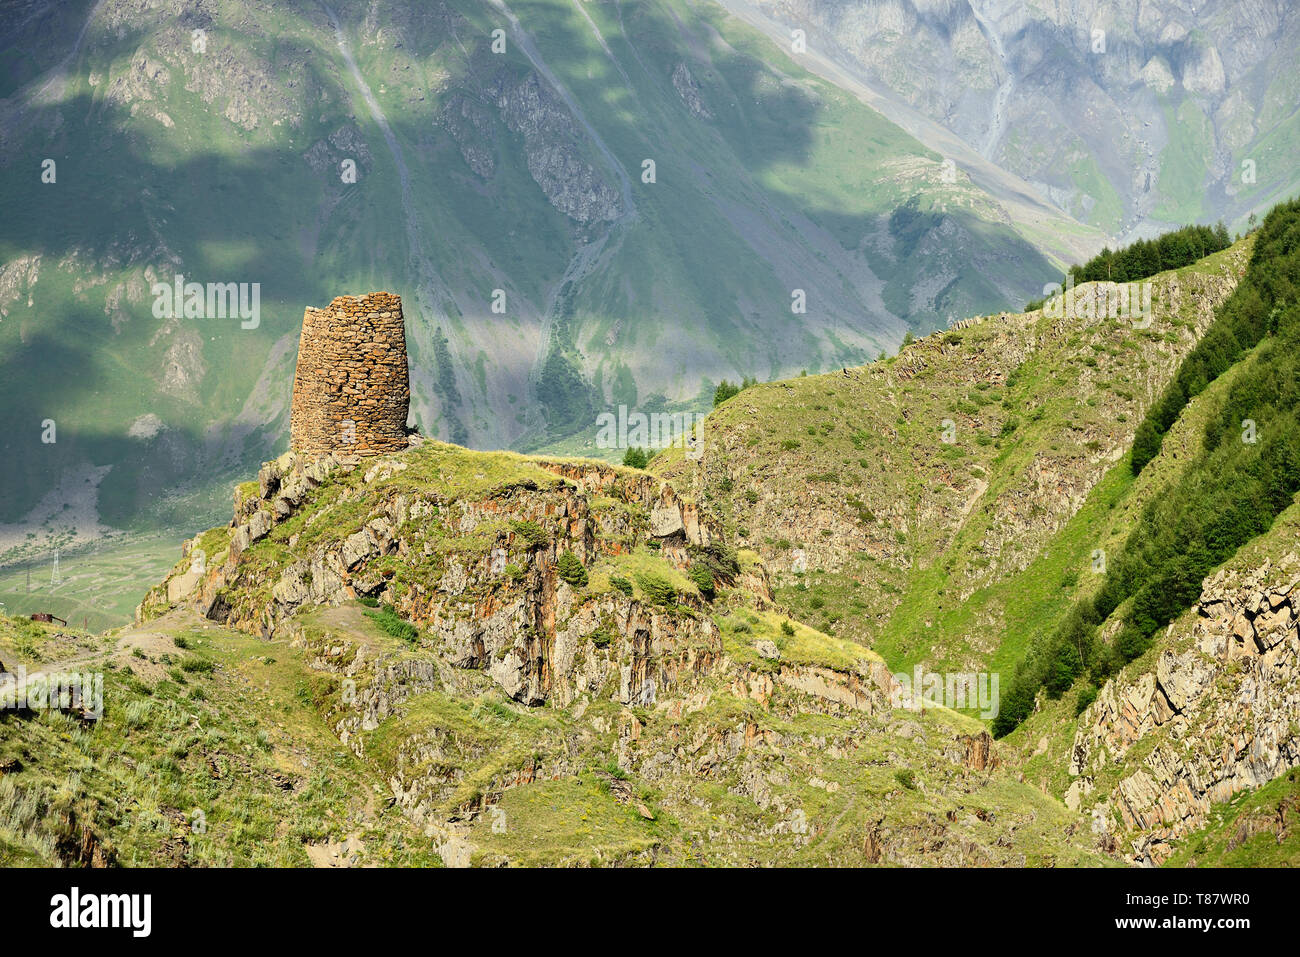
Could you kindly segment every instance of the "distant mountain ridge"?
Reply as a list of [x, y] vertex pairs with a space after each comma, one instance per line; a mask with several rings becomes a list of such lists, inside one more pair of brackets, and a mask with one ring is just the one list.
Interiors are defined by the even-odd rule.
[[[1027, 181], [1039, 196], [1126, 243], [1193, 221], [1242, 227], [1247, 217], [1295, 193], [1300, 177], [1294, 158], [1300, 150], [1300, 77], [1293, 66], [1300, 49], [1300, 10], [1286, 0], [1212, 0], [1190, 6], [1169, 0], [1095, 0], [1066, 4], [1027, 0], [722, 0], [728, 8], [747, 18], [769, 18], [781, 31], [803, 30], [809, 46], [878, 93], [883, 111], [936, 149], [953, 154], [912, 112], [950, 132], [977, 154]], [[958, 165], [974, 170], [979, 161], [958, 157]]]

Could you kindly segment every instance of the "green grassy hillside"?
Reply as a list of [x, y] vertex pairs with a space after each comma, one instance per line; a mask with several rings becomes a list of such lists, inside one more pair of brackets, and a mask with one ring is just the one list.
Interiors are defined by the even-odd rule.
[[[1004, 735], [1032, 710], [1034, 696], [1041, 687], [1058, 697], [1083, 674], [1095, 685], [1147, 649], [1154, 635], [1195, 600], [1207, 573], [1252, 539], [1268, 531], [1275, 517], [1290, 505], [1300, 486], [1300, 423], [1296, 418], [1300, 381], [1295, 355], [1300, 332], [1300, 307], [1294, 305], [1300, 277], [1300, 202], [1275, 207], [1256, 236], [1250, 263], [1240, 285], [1216, 312], [1216, 319], [1139, 428], [1133, 455], [1146, 459], [1160, 448], [1160, 437], [1193, 398], [1230, 368], [1237, 373], [1204, 420], [1200, 440], [1191, 447], [1194, 459], [1163, 497], [1149, 501], [1119, 548], [1111, 556], [1097, 592], [1078, 601], [1060, 627], [1043, 635], [1018, 675], [996, 727]], [[1097, 641], [1096, 627], [1124, 604], [1122, 629], [1110, 641]], [[1145, 435], [1156, 435], [1151, 452], [1142, 448]], [[1145, 463], [1134, 458], [1131, 471], [1139, 473]]]
[[2, 863], [453, 865], [1089, 865], [1106, 863], [1075, 813], [1005, 771], [980, 724], [944, 708], [893, 708], [894, 684], [878, 655], [791, 619], [769, 599], [764, 568], [753, 553], [731, 551], [712, 516], [647, 474], [580, 460], [547, 460], [430, 444], [356, 465], [284, 457], [241, 488], [234, 526], [206, 531], [141, 607], [141, 623], [108, 635], [87, 635], [9, 618], [0, 619], [0, 659], [6, 668], [103, 670], [106, 708], [102, 722], [83, 724], [60, 714], [0, 712], [0, 857]]
[[[1144, 414], [1204, 332], [1245, 269], [1250, 239], [1194, 265], [1152, 279], [1152, 321], [1144, 329], [1122, 319], [1055, 318], [1043, 312], [1000, 314], [921, 340], [890, 359], [865, 367], [751, 387], [718, 408], [703, 425], [705, 452], [698, 462], [669, 449], [649, 466], [710, 503], [742, 542], [762, 554], [774, 571], [777, 596], [807, 621], [873, 647], [895, 669], [908, 670], [917, 662], [941, 670], [997, 670], [1007, 678], [1038, 633], [1050, 628], [1090, 582], [1094, 549], [1103, 547], [1135, 484], [1124, 458]], [[1079, 286], [1080, 303], [1088, 303], [1098, 286]]]

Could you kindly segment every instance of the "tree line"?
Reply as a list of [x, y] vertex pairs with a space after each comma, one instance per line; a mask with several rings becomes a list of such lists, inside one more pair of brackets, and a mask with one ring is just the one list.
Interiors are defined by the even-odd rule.
[[[1055, 630], [1035, 640], [1004, 696], [992, 730], [999, 737], [1010, 732], [1032, 713], [1039, 690], [1056, 699], [1081, 682], [1078, 711], [1094, 698], [1099, 685], [1149, 648], [1156, 633], [1197, 600], [1204, 577], [1253, 538], [1267, 531], [1300, 489], [1300, 200], [1275, 206], [1260, 229], [1245, 276], [1231, 296], [1221, 304], [1205, 337], [1183, 362], [1172, 384], [1140, 424], [1131, 467], [1137, 473], [1159, 450], [1161, 439], [1189, 401], [1239, 360], [1252, 363], [1226, 393], [1204, 429], [1196, 459], [1168, 492], [1150, 501], [1106, 571], [1104, 581], [1094, 596], [1077, 600]], [[1101, 639], [1098, 627], [1119, 610], [1120, 627], [1111, 641]]]

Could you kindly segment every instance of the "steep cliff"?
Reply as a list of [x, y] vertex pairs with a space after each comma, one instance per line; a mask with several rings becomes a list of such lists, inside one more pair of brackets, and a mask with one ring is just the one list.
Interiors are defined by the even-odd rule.
[[1134, 860], [1161, 864], [1171, 853], [1173, 842], [1205, 824], [1212, 807], [1275, 779], [1300, 762], [1300, 633], [1297, 629], [1300, 593], [1300, 509], [1292, 508], [1264, 540], [1256, 543], [1207, 580], [1196, 606], [1176, 622], [1145, 660], [1101, 689], [1095, 702], [1083, 711], [1070, 753], [1069, 774], [1075, 779], [1066, 794], [1067, 804], [1092, 814], [1097, 828], [1128, 839]]

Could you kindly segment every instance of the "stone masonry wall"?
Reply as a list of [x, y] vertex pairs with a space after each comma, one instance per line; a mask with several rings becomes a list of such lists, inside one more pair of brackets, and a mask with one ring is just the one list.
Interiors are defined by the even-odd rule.
[[370, 455], [405, 449], [408, 444], [406, 429], [410, 395], [403, 313], [399, 296], [375, 292], [363, 297], [339, 296], [323, 309], [308, 307], [304, 314], [291, 408], [291, 448], [297, 452], [333, 452]]

